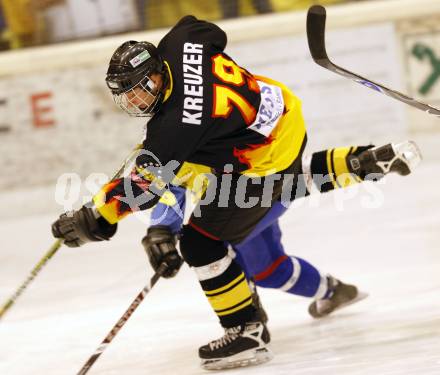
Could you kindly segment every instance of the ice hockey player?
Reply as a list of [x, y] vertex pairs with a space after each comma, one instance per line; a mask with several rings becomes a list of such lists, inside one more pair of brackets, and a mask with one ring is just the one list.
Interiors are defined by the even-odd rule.
[[[224, 52], [227, 40], [225, 32], [214, 24], [186, 16], [178, 22], [156, 47], [147, 42], [127, 41], [117, 48], [110, 60], [106, 81], [118, 105], [132, 116], [150, 116], [143, 150], [131, 175], [111, 181], [93, 198], [93, 202], [70, 214], [64, 214], [51, 226], [55, 237], [64, 239], [66, 245], [74, 247], [93, 241], [109, 240], [115, 233], [118, 221], [133, 211], [152, 208], [163, 195], [184, 161], [211, 167], [220, 183], [210, 185], [215, 188], [212, 200], [201, 203], [181, 232], [180, 249], [183, 259], [196, 272], [202, 288], [225, 330], [224, 336], [201, 347], [199, 353], [204, 369], [220, 369], [261, 363], [270, 359], [272, 355], [268, 345], [270, 338], [267, 328], [256, 313], [244, 272], [238, 263], [230, 256], [226, 243], [238, 246], [252, 236], [262, 235], [278, 215], [276, 208], [281, 196], [284, 181], [297, 182], [299, 174], [330, 174], [331, 180], [321, 185], [321, 190], [330, 190], [346, 181], [339, 181], [339, 174], [346, 172], [361, 180], [371, 172], [387, 172], [393, 170], [402, 174], [409, 174], [408, 143], [401, 145], [403, 149], [390, 145], [368, 150], [351, 148], [330, 150], [314, 154], [310, 161], [302, 165], [302, 157], [306, 142], [306, 132], [299, 101], [285, 85], [270, 79], [254, 75], [241, 67]], [[169, 266], [164, 276], [173, 276], [181, 265], [181, 259], [173, 247], [157, 246], [150, 254], [154, 268], [164, 261]], [[338, 282], [331, 280], [320, 292], [328, 304], [339, 304]], [[259, 203], [254, 205], [237, 203], [237, 196], [243, 197], [243, 189], [246, 197], [256, 197]], [[315, 315], [327, 313], [317, 305]], [[346, 296], [345, 302], [357, 296]]]

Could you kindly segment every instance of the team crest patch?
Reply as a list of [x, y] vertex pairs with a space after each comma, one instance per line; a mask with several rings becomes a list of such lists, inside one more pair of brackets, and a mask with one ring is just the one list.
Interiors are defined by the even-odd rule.
[[147, 60], [151, 57], [150, 53], [147, 51], [143, 51], [138, 55], [134, 57], [134, 58], [130, 60], [130, 64], [135, 68]]

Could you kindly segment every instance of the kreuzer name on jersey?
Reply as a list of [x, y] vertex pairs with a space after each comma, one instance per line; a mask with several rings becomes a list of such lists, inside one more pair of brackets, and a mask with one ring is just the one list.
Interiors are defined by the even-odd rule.
[[203, 48], [202, 44], [187, 43], [184, 44], [183, 51], [183, 65], [184, 87], [184, 101], [182, 122], [190, 124], [200, 125], [202, 116], [203, 106], [203, 85], [202, 68]]

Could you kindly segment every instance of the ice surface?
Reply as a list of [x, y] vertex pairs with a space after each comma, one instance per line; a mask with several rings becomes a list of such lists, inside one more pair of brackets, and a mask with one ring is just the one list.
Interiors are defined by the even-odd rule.
[[[286, 251], [304, 258], [345, 281], [355, 283], [370, 294], [369, 298], [321, 321], [314, 321], [307, 314], [308, 300], [273, 290], [261, 290], [260, 294], [270, 318], [269, 325], [275, 357], [271, 362], [257, 367], [227, 371], [229, 375], [240, 374], [353, 375], [440, 374], [440, 206], [438, 190], [440, 168], [433, 159], [427, 160], [410, 177], [391, 176], [381, 185], [375, 185], [383, 196], [383, 204], [376, 208], [365, 208], [373, 196], [363, 184], [357, 196], [348, 199], [354, 191], [348, 190], [322, 197], [319, 205], [312, 199], [290, 209], [282, 220]], [[79, 249], [62, 248], [49, 263], [0, 323], [0, 375], [61, 375], [75, 374], [94, 351], [152, 274], [140, 244], [146, 225], [133, 217], [121, 223], [117, 236], [110, 242], [89, 245]], [[220, 336], [222, 332], [191, 270], [185, 266], [174, 280], [160, 280], [118, 335], [92, 368], [89, 374], [122, 375], [169, 374], [189, 375], [208, 373], [199, 368], [197, 350], [199, 346]], [[48, 228], [56, 215], [40, 215], [0, 220], [0, 302], [4, 301], [18, 286], [52, 243]], [[11, 201], [4, 209], [14, 209]]]

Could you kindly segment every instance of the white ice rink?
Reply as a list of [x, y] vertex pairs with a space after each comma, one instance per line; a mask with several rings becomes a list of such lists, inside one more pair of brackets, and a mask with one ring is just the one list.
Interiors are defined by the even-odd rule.
[[[387, 375], [408, 374], [439, 375], [440, 371], [440, 205], [439, 197], [440, 167], [434, 159], [428, 157], [413, 175], [405, 178], [392, 176], [380, 187], [384, 203], [377, 208], [362, 207], [371, 202], [373, 195], [361, 187], [357, 196], [335, 205], [335, 197], [342, 198], [341, 194], [328, 194], [322, 198], [319, 207], [311, 200], [289, 210], [282, 221], [286, 251], [304, 258], [345, 281], [352, 282], [371, 294], [368, 299], [321, 321], [313, 321], [307, 314], [308, 300], [273, 290], [259, 290], [270, 319], [269, 324], [275, 358], [270, 362], [260, 366], [228, 371], [227, 374]], [[120, 225], [119, 232], [111, 242], [87, 245], [79, 249], [62, 248], [49, 263], [0, 323], [0, 375], [74, 375], [94, 351], [152, 274], [140, 243], [146, 226], [134, 218], [129, 218]], [[159, 281], [91, 370], [89, 374], [156, 375], [191, 375], [208, 373], [199, 368], [197, 350], [199, 346], [220, 336], [222, 332], [192, 272], [185, 266], [175, 279]], [[49, 226], [56, 217], [56, 213], [49, 215], [28, 216], [0, 221], [0, 304], [16, 289], [52, 243]], [[2, 210], [14, 210], [14, 201], [2, 206]]]

